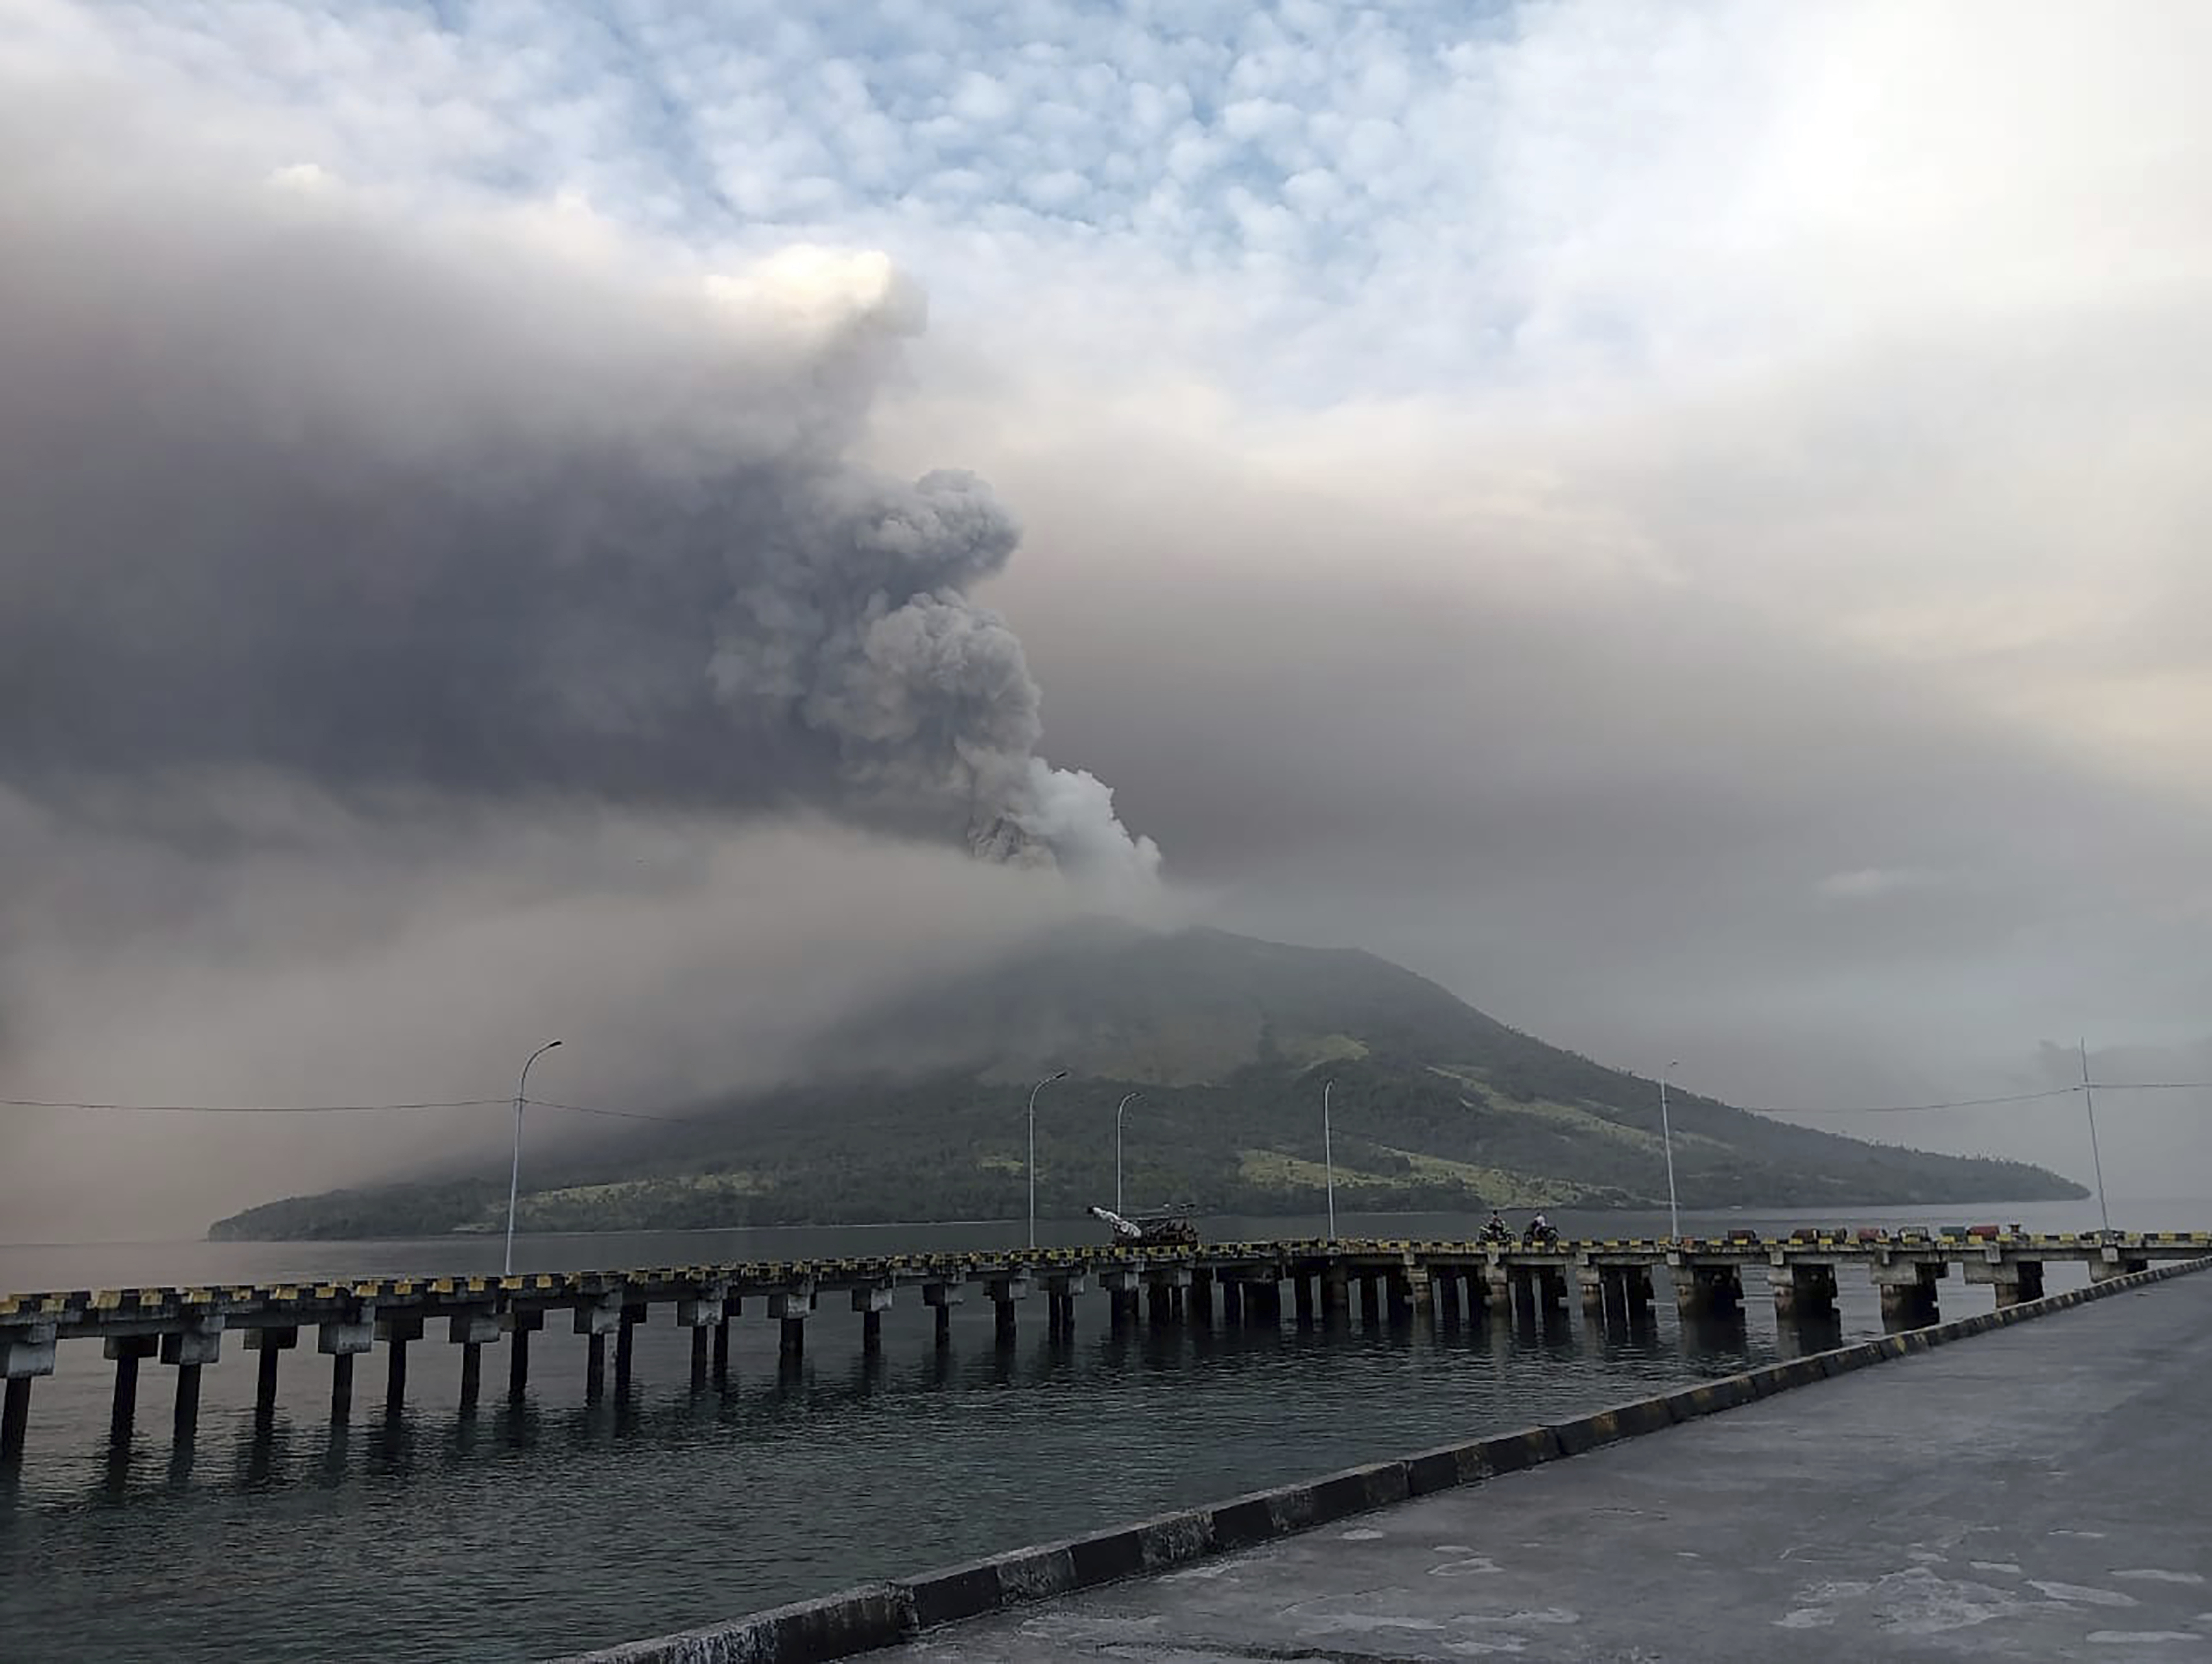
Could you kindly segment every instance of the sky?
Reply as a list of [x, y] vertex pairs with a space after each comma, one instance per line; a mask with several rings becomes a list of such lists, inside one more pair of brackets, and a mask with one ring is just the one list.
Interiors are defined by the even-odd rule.
[[[2212, 14], [2188, 0], [2087, 13], [2069, 3], [1133, 4], [0, 4], [0, 1096], [106, 1102], [337, 1102], [502, 1098], [519, 1059], [558, 1029], [540, 1090], [624, 1104], [773, 1079], [825, 1015], [1073, 914], [1105, 909], [1382, 953], [1554, 1043], [1747, 1105], [1827, 1110], [2002, 1094], [2064, 1081], [2084, 1036], [2101, 1080], [2211, 1078], [2212, 524], [2212, 120], [2197, 92]], [[495, 1147], [497, 1105], [452, 1118], [198, 1119], [13, 1109], [0, 1132], [0, 1238], [178, 1234], [271, 1193], [374, 1177], [431, 1147]], [[2116, 1197], [2212, 1194], [2212, 1095], [2108, 1093], [2098, 1107]], [[2089, 1171], [2076, 1100], [1821, 1126]]]

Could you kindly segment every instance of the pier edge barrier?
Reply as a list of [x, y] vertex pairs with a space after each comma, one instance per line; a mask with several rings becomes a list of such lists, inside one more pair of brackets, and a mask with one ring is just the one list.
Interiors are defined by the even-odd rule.
[[2008, 1307], [1769, 1364], [1554, 1423], [1443, 1446], [1064, 1540], [1025, 1547], [905, 1578], [872, 1583], [717, 1623], [571, 1656], [559, 1664], [823, 1664], [902, 1643], [938, 1626], [1234, 1552], [1436, 1491], [1470, 1485], [1763, 1400], [1776, 1394], [2212, 1266], [2210, 1257], [2162, 1264]]

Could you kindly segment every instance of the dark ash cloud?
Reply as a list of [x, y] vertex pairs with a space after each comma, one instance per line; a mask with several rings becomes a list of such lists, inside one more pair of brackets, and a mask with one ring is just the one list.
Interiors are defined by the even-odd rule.
[[51, 799], [145, 774], [250, 767], [340, 792], [409, 787], [476, 796], [546, 793], [756, 812], [811, 805], [883, 830], [1055, 853], [1070, 865], [1146, 879], [1157, 856], [1121, 831], [1103, 786], [1040, 761], [1039, 694], [1013, 632], [969, 592], [1005, 566], [1019, 534], [987, 485], [958, 471], [891, 479], [852, 461], [875, 390], [920, 320], [920, 300], [881, 260], [799, 254], [728, 279], [650, 267], [542, 216], [445, 222], [396, 213], [305, 174], [247, 186], [90, 164], [73, 129], [38, 146], [10, 122], [9, 259], [0, 266], [0, 493], [10, 507], [0, 551], [0, 780]]

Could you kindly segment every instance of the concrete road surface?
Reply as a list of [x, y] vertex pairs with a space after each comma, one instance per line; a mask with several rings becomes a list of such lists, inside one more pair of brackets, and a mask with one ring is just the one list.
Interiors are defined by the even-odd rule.
[[1042, 1664], [1043, 1661], [1109, 1660], [1143, 1664], [1244, 1664], [1248, 1661], [1510, 1659], [1713, 1664], [1715, 1661], [2038, 1659], [2212, 1661], [2212, 1274], [2173, 1279], [1904, 1358], [1577, 1458], [1439, 1495], [1155, 1579], [1121, 1584], [939, 1631], [876, 1657], [912, 1664]]

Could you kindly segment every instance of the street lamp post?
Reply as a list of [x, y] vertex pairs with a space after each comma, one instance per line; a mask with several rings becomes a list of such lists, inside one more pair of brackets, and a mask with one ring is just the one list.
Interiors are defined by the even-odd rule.
[[2094, 1095], [2086, 1050], [2086, 1038], [2081, 1038], [2078, 1047], [2081, 1072], [2081, 1090], [2084, 1095], [2100, 1206], [2101, 1231], [2106, 1236], [2111, 1232], [2108, 1206], [2102, 1174], [2094, 1108]]
[[561, 1046], [564, 1042], [557, 1038], [543, 1045], [532, 1054], [522, 1066], [514, 1100], [514, 1127], [509, 1203], [507, 1223], [503, 1275], [511, 1275], [513, 1268], [513, 1248], [519, 1188], [520, 1160], [527, 1078], [531, 1066], [544, 1053]]
[[1669, 1060], [1659, 1080], [1662, 1130], [1662, 1145], [1665, 1154], [1670, 1219], [1670, 1239], [1679, 1241], [1680, 1231], [1675, 1177], [1671, 1144], [1671, 1130], [1668, 1099], [1668, 1072], [1680, 1066], [1679, 1060]]
[[1324, 1083], [1324, 1150], [1327, 1197], [1328, 1239], [1333, 1242], [1336, 1238], [1336, 1224], [1334, 1200], [1333, 1147], [1331, 1135], [1329, 1107], [1334, 1082], [1330, 1080]]
[[1125, 1095], [1117, 1106], [1115, 1119], [1115, 1210], [1117, 1214], [1124, 1213], [1123, 1191], [1122, 1135], [1123, 1116], [1129, 1103], [1141, 1097], [1141, 1093], [1133, 1091]]
[[1036, 1083], [1029, 1096], [1027, 1113], [1028, 1151], [1028, 1245], [1033, 1250], [1036, 1246], [1036, 1216], [1035, 1111], [1037, 1096], [1043, 1084], [1066, 1078], [1069, 1072], [1063, 1070]]

